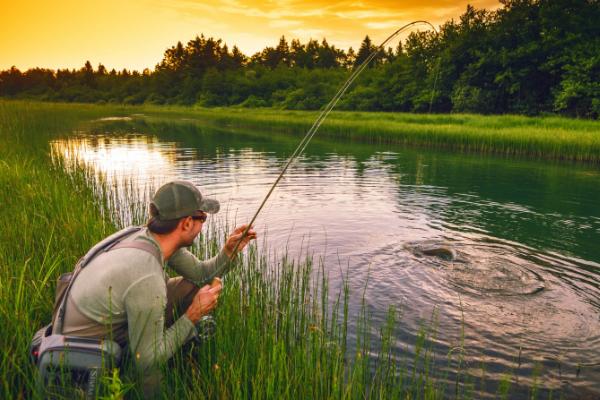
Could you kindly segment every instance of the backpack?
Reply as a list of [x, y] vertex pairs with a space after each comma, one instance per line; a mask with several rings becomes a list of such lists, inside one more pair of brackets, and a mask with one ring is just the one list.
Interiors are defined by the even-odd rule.
[[37, 389], [43, 397], [71, 397], [65, 390], [76, 390], [78, 397], [89, 399], [97, 398], [99, 386], [99, 380], [106, 371], [110, 371], [120, 365], [122, 354], [122, 350], [119, 344], [109, 339], [71, 336], [62, 334], [67, 298], [73, 283], [82, 269], [86, 267], [96, 256], [109, 251], [121, 248], [136, 248], [151, 253], [162, 263], [159, 250], [150, 243], [143, 241], [136, 241], [122, 242], [122, 240], [141, 230], [140, 225], [123, 229], [102, 240], [90, 249], [77, 263], [73, 272], [63, 274], [58, 278], [52, 317], [52, 322], [36, 332], [32, 339], [30, 346], [30, 356], [37, 369]]

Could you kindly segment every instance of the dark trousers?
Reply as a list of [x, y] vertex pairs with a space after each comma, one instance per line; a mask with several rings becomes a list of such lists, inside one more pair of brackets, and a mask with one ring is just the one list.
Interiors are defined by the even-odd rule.
[[167, 303], [165, 313], [165, 321], [167, 327], [171, 326], [180, 316], [182, 316], [190, 305], [195, 295], [196, 295], [200, 288], [192, 282], [180, 276], [174, 278], [170, 278], [167, 283]]

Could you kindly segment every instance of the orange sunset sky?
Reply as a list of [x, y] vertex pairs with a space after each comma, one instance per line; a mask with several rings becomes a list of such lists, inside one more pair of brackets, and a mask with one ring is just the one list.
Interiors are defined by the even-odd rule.
[[14, 65], [23, 70], [35, 66], [50, 68], [79, 68], [89, 59], [95, 67], [101, 62], [108, 68], [151, 69], [161, 60], [165, 49], [181, 41], [185, 43], [199, 33], [223, 39], [231, 48], [235, 43], [245, 54], [250, 55], [268, 45], [274, 46], [282, 34], [289, 40], [299, 38], [303, 43], [310, 38], [321, 40], [325, 36], [329, 43], [345, 49], [351, 46], [356, 49], [367, 33], [377, 43], [403, 24], [419, 19], [426, 19], [436, 26], [463, 13], [468, 2], [478, 8], [496, 9], [500, 6], [497, 0], [400, 0], [358, 1], [290, 0], [268, 1], [232, 0], [213, 2], [194, 0], [109, 0], [99, 1], [77, 0], [34, 1], [28, 0], [12, 1], [0, 0], [0, 69], [7, 69]]

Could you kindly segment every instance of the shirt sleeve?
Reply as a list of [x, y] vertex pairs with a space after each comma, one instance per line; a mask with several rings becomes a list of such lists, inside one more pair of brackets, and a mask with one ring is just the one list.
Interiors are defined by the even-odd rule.
[[158, 275], [150, 274], [137, 280], [124, 292], [124, 301], [127, 315], [130, 350], [138, 366], [147, 371], [154, 366], [167, 360], [196, 333], [194, 325], [184, 314], [175, 323], [165, 330], [166, 288], [165, 282]]
[[197, 283], [208, 283], [215, 277], [223, 276], [230, 268], [232, 264], [228, 256], [222, 248], [217, 256], [205, 261], [200, 261], [196, 256], [186, 249], [182, 248], [175, 252], [168, 261], [168, 265], [174, 269], [177, 273], [186, 278]]

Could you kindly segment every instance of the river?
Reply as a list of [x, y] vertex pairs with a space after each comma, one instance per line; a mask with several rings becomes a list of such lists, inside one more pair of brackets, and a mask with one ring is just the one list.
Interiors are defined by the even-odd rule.
[[[343, 274], [347, 274], [352, 293], [365, 293], [366, 306], [371, 316], [374, 337], [392, 305], [402, 313], [394, 343], [399, 355], [413, 352], [420, 328], [435, 316], [437, 359], [446, 360], [449, 349], [464, 348], [464, 362], [474, 379], [485, 375], [491, 396], [504, 375], [512, 374], [511, 382], [527, 397], [529, 385], [537, 385], [542, 390], [561, 390], [566, 397], [600, 398], [600, 168], [591, 166], [455, 153], [446, 151], [321, 140], [315, 139], [284, 177], [256, 223], [257, 231], [273, 252], [297, 255], [307, 251], [322, 260], [329, 276], [331, 293], [341, 290]], [[135, 119], [97, 121], [88, 128], [51, 143], [54, 154], [89, 165], [100, 175], [144, 193], [171, 179], [187, 179], [198, 185], [203, 194], [218, 198], [223, 210], [212, 223], [248, 222], [299, 139], [275, 133], [225, 130], [186, 121], [149, 120]], [[350, 297], [350, 311], [354, 317], [361, 308], [361, 295]], [[443, 254], [430, 254], [430, 249], [445, 249]]]

